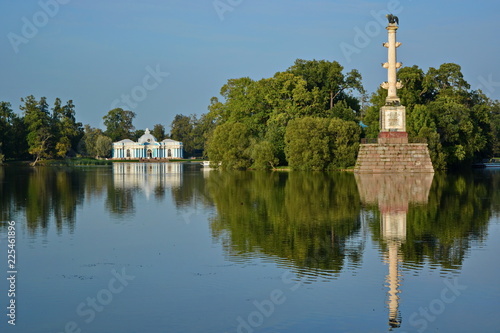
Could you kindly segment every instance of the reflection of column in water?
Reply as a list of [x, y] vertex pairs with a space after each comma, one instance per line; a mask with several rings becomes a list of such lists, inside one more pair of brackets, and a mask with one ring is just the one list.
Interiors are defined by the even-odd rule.
[[390, 328], [396, 328], [401, 326], [401, 317], [399, 313], [399, 288], [401, 284], [399, 270], [401, 259], [398, 252], [400, 246], [406, 237], [406, 211], [390, 211], [388, 212], [382, 212], [381, 229], [382, 235], [388, 246], [388, 252], [386, 255], [386, 261], [389, 266], [389, 272], [386, 278], [387, 286], [389, 289], [388, 296], [389, 322]]
[[389, 263], [389, 273], [387, 276], [386, 282], [388, 283], [389, 291], [389, 298], [388, 302], [389, 312], [389, 324], [391, 328], [395, 328], [400, 327], [401, 321], [399, 310], [399, 296], [400, 290], [398, 289], [400, 285], [399, 264], [400, 260], [398, 256], [398, 251], [399, 243], [390, 240], [389, 245], [388, 261]]
[[387, 244], [388, 251], [385, 255], [386, 261], [389, 267], [389, 271], [386, 280], [388, 289], [389, 287], [387, 304], [389, 311], [389, 321], [390, 329], [400, 327], [402, 320], [399, 311], [399, 298], [401, 283], [401, 275], [399, 271], [399, 267], [402, 261], [402, 257], [399, 253], [400, 246], [406, 239], [406, 225], [407, 214], [409, 203], [413, 203], [426, 204], [433, 178], [433, 173], [411, 174], [402, 174], [355, 174], [355, 176], [361, 200], [364, 204], [377, 204], [382, 215], [380, 228], [383, 241]]

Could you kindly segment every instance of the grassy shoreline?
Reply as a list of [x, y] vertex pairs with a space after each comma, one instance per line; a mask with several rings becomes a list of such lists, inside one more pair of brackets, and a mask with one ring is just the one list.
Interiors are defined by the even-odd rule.
[[[140, 163], [154, 163], [185, 162], [200, 162], [204, 160], [200, 159], [188, 159], [162, 160], [152, 160], [146, 161], [137, 159], [135, 160], [98, 159], [92, 158], [84, 158], [79, 157], [75, 158], [69, 158], [58, 160], [54, 159], [48, 160], [42, 160], [37, 162], [36, 166], [92, 166], [111, 165], [115, 162]], [[12, 165], [31, 166], [32, 161], [4, 161], [2, 165]]]

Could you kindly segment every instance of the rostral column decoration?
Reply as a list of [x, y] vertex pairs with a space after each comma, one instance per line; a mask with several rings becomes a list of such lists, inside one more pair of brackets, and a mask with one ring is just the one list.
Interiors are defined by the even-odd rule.
[[388, 32], [388, 42], [382, 44], [388, 49], [388, 61], [381, 65], [388, 70], [388, 81], [381, 84], [382, 88], [387, 89], [388, 93], [385, 104], [380, 111], [380, 126], [379, 143], [408, 143], [406, 129], [406, 120], [405, 107], [401, 105], [399, 97], [397, 95], [397, 89], [403, 88], [401, 82], [397, 82], [397, 69], [403, 65], [397, 61], [397, 56], [396, 49], [402, 44], [396, 41], [396, 34], [399, 22], [398, 17], [391, 14], [387, 15], [389, 23], [386, 28]]

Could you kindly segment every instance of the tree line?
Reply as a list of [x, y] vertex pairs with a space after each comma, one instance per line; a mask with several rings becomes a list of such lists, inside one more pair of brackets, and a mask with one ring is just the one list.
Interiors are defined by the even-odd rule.
[[[206, 117], [212, 121], [212, 131], [206, 134], [206, 152], [211, 161], [226, 168], [270, 168], [279, 165], [287, 165], [295, 169], [320, 170], [344, 168], [355, 164], [360, 138], [376, 138], [379, 132], [379, 110], [385, 103], [387, 90], [380, 88], [368, 98], [361, 82], [361, 74], [354, 69], [344, 74], [342, 66], [337, 62], [298, 59], [287, 71], [277, 73], [271, 78], [254, 81], [249, 78], [231, 79], [220, 89], [221, 98], [213, 97]], [[427, 140], [435, 169], [447, 169], [500, 154], [500, 103], [490, 99], [479, 90], [472, 90], [464, 78], [459, 64], [446, 63], [437, 68], [430, 68], [426, 73], [416, 66], [402, 68], [397, 74], [404, 87], [398, 91], [402, 104], [406, 106], [409, 139], [423, 138]]]
[[366, 94], [361, 82], [361, 74], [355, 69], [343, 74], [344, 68], [337, 62], [297, 59], [293, 65], [285, 71], [276, 73], [273, 77], [255, 81], [249, 78], [231, 79], [220, 90], [221, 100], [213, 96], [207, 116], [213, 123], [213, 130], [207, 134], [206, 151], [209, 159], [225, 168], [245, 169], [250, 167], [258, 169], [273, 168], [280, 165], [287, 165], [295, 169], [306, 169], [321, 170], [346, 167], [354, 164], [362, 131], [358, 123], [361, 113], [361, 100], [353, 95], [356, 91], [361, 96]]
[[[404, 86], [398, 92], [402, 105], [406, 106], [407, 118], [407, 131], [410, 137], [422, 137], [427, 139], [432, 161], [436, 169], [443, 169], [455, 167], [482, 159], [500, 155], [500, 102], [491, 100], [481, 90], [472, 90], [469, 83], [465, 80], [458, 64], [450, 63], [444, 63], [438, 69], [430, 67], [426, 73], [417, 66], [405, 67], [398, 71], [398, 78]], [[363, 121], [367, 125], [366, 136], [372, 138], [377, 136], [379, 129], [379, 109], [384, 103], [388, 92], [380, 87], [371, 97], [371, 106], [367, 108]]]
[[[298, 59], [286, 71], [276, 73], [273, 77], [254, 80], [248, 77], [230, 79], [220, 88], [220, 97], [212, 97], [207, 112], [199, 116], [177, 114], [171, 124], [170, 134], [166, 134], [164, 125], [155, 124], [152, 133], [159, 142], [167, 137], [184, 143], [185, 156], [205, 156], [216, 165], [229, 169], [268, 169], [286, 165], [299, 170], [326, 170], [350, 167], [355, 163], [361, 138], [376, 138], [379, 131], [379, 108], [385, 104], [387, 90], [380, 88], [368, 98], [362, 83], [362, 75], [355, 69], [345, 72], [343, 67], [336, 61]], [[435, 169], [451, 168], [482, 159], [500, 155], [500, 102], [491, 100], [479, 90], [472, 90], [464, 78], [459, 65], [445, 62], [438, 69], [430, 67], [426, 73], [417, 66], [405, 67], [398, 71], [398, 78], [403, 86], [397, 93], [406, 107], [407, 130], [410, 138], [423, 138], [427, 140]], [[109, 111], [103, 118], [106, 131], [76, 122], [74, 103], [70, 100], [64, 106], [58, 98], [50, 111], [45, 96], [38, 100], [31, 96], [21, 99], [22, 116], [18, 116], [7, 102], [0, 102], [0, 159], [33, 159], [34, 163], [42, 159], [81, 155], [107, 157], [111, 153], [112, 142], [126, 139], [137, 140], [145, 131], [135, 129], [133, 123], [135, 112], [118, 108]]]
[[[117, 108], [110, 110], [103, 118], [106, 129], [95, 128], [76, 121], [76, 111], [72, 99], [63, 104], [60, 98], [56, 98], [51, 108], [45, 96], [38, 99], [31, 95], [21, 99], [20, 111], [21, 115], [14, 112], [10, 103], [0, 101], [0, 164], [6, 160], [32, 160], [32, 165], [36, 165], [41, 160], [81, 156], [86, 157], [110, 157], [113, 142], [125, 139], [130, 139], [135, 141], [144, 134], [144, 130], [136, 130], [133, 124], [133, 119], [137, 116], [134, 112]], [[188, 117], [178, 115], [171, 125], [172, 129], [170, 136], [165, 130], [165, 126], [161, 124], [155, 124], [151, 133], [159, 141], [169, 138], [176, 140], [183, 139], [185, 130], [183, 125], [187, 117], [189, 126], [196, 121], [196, 116]], [[192, 154], [197, 145], [188, 143], [187, 150], [188, 154]]]
[[[207, 155], [214, 164], [229, 168], [268, 168], [286, 164], [294, 169], [320, 170], [344, 168], [355, 164], [360, 138], [376, 138], [379, 132], [379, 110], [385, 103], [387, 90], [380, 88], [368, 98], [361, 82], [362, 77], [356, 69], [344, 74], [342, 65], [336, 62], [297, 59], [294, 64], [284, 72], [278, 72], [271, 78], [254, 81], [249, 78], [231, 79], [221, 88], [222, 101], [214, 97], [205, 116], [212, 120], [213, 130], [206, 135]], [[458, 64], [446, 63], [437, 68], [430, 68], [426, 73], [417, 66], [402, 68], [397, 74], [404, 87], [397, 92], [406, 107], [407, 130], [410, 138], [423, 138], [427, 140], [435, 169], [455, 168], [482, 159], [500, 155], [500, 102], [491, 100], [479, 90], [472, 90], [464, 77]]]

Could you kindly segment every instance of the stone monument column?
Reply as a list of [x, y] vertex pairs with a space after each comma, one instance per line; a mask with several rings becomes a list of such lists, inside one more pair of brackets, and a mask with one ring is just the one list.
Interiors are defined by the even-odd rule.
[[395, 23], [390, 23], [386, 28], [388, 32], [388, 42], [382, 44], [384, 47], [388, 48], [388, 62], [381, 65], [388, 70], [388, 81], [383, 83], [382, 82], [382, 87], [388, 90], [388, 95], [386, 99], [386, 105], [394, 105], [400, 103], [400, 99], [397, 95], [397, 89], [400, 89], [402, 86], [400, 82], [397, 82], [397, 70], [403, 65], [397, 61], [396, 49], [402, 44], [400, 42], [396, 42], [396, 34], [398, 27]]
[[405, 107], [401, 105], [399, 97], [397, 95], [397, 89], [401, 88], [402, 84], [397, 81], [397, 69], [403, 65], [397, 61], [397, 53], [396, 49], [402, 44], [396, 41], [396, 34], [398, 27], [396, 23], [389, 23], [386, 28], [388, 32], [388, 42], [382, 43], [388, 50], [388, 61], [381, 65], [388, 70], [388, 80], [380, 85], [382, 88], [387, 89], [388, 93], [385, 104], [380, 111], [380, 126], [379, 143], [408, 143], [408, 136], [406, 132], [406, 113]]
[[397, 69], [403, 65], [397, 61], [397, 48], [402, 44], [396, 41], [396, 33], [398, 29], [399, 19], [391, 14], [387, 14], [388, 24], [387, 29], [389, 40], [382, 45], [388, 49], [388, 60], [381, 65], [388, 70], [387, 81], [381, 84], [382, 88], [387, 89], [388, 94], [384, 105], [380, 110], [380, 131], [376, 143], [361, 142], [354, 173], [386, 173], [390, 174], [397, 173], [433, 173], [434, 171], [428, 148], [427, 143], [409, 143], [406, 128], [406, 111], [405, 106], [401, 105], [400, 99], [397, 94], [398, 89], [402, 88], [402, 84], [397, 81]]

